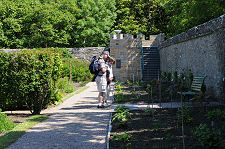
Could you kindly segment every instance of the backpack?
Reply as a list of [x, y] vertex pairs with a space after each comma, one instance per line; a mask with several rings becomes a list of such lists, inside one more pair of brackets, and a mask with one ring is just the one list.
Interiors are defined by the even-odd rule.
[[89, 66], [89, 70], [91, 74], [93, 74], [97, 75], [99, 73], [99, 69], [98, 65], [97, 58], [95, 55], [93, 58], [92, 56], [91, 62]]

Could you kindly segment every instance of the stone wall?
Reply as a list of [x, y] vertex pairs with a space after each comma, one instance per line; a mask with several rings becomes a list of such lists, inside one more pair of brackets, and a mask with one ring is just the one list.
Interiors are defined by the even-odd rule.
[[[72, 54], [73, 58], [75, 58], [86, 61], [90, 61], [93, 56], [98, 56], [102, 54], [102, 52], [106, 50], [107, 51], [109, 51], [109, 48], [105, 47], [86, 47], [84, 48], [68, 48], [69, 50]], [[21, 50], [19, 49], [0, 49], [0, 53], [2, 51], [9, 53], [10, 52], [18, 52]]]
[[93, 56], [98, 56], [102, 54], [102, 52], [106, 50], [107, 51], [109, 51], [109, 48], [105, 47], [86, 47], [84, 48], [68, 48], [69, 50], [72, 54], [73, 58], [76, 58], [81, 60], [90, 61]]
[[161, 71], [166, 72], [172, 72], [177, 71], [178, 73], [185, 72], [187, 75], [190, 70], [195, 76], [200, 75], [207, 75], [205, 82], [207, 89], [207, 93], [215, 95], [215, 97], [220, 98], [225, 98], [225, 65], [225, 15], [220, 16], [220, 17], [195, 27], [194, 27], [187, 31], [180, 34], [169, 39], [164, 41], [161, 45], [160, 50], [160, 61]]

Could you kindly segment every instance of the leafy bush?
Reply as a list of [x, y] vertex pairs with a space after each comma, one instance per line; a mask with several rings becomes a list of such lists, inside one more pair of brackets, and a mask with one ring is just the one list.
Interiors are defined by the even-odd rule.
[[118, 105], [114, 110], [117, 112], [121, 112], [120, 113], [125, 111], [129, 111], [131, 109], [127, 108], [129, 107], [123, 106]]
[[0, 0], [0, 19], [1, 17], [0, 30], [1, 35], [0, 42], [0, 47], [10, 48], [43, 47], [74, 47], [97, 46], [106, 46], [108, 39], [108, 34], [112, 26], [113, 26], [116, 15], [115, 1], [103, 0], [100, 1], [92, 0], [26, 0]]
[[123, 133], [125, 134], [115, 134], [112, 139], [112, 140], [116, 141], [115, 140], [122, 142], [123, 143], [125, 143], [121, 145], [121, 148], [124, 148], [129, 149], [131, 145], [132, 144], [128, 143], [130, 140], [131, 136], [126, 132]]
[[213, 110], [207, 113], [206, 115], [207, 119], [212, 120], [210, 121], [221, 120], [225, 120], [225, 110], [218, 109], [214, 109], [216, 110]]
[[198, 127], [193, 131], [193, 135], [194, 135], [204, 148], [209, 149], [216, 149], [221, 148], [223, 141], [222, 134], [220, 130], [218, 129], [212, 128], [208, 128], [206, 124], [200, 124], [199, 127]]
[[124, 94], [120, 93], [121, 94], [115, 94], [115, 96], [114, 94], [115, 102], [119, 103], [120, 102], [124, 102], [126, 97]]
[[0, 71], [0, 89], [1, 93], [0, 96], [1, 108], [5, 109], [10, 107], [11, 109], [20, 106], [26, 105], [33, 114], [39, 114], [42, 109], [47, 107], [50, 102], [54, 102], [54, 100], [49, 100], [52, 95], [54, 94], [56, 85], [55, 86], [55, 82], [60, 78], [61, 74], [62, 62], [61, 58], [60, 53], [51, 49], [47, 49], [43, 50], [23, 50], [17, 53], [8, 53], [0, 52], [0, 66], [1, 64]]
[[[192, 123], [192, 119], [191, 112], [190, 108], [189, 108], [185, 105], [183, 105], [183, 120], [184, 124], [191, 124]], [[178, 120], [178, 124], [182, 124], [182, 108], [179, 108], [177, 114]]]
[[61, 89], [63, 92], [67, 93], [71, 93], [75, 90], [75, 86], [73, 82], [71, 80], [70, 82], [68, 77], [63, 77], [65, 78], [60, 78], [56, 83], [56, 87], [57, 89]]
[[123, 132], [125, 133], [120, 135], [121, 134], [115, 134], [112, 139], [113, 140], [117, 140], [123, 142], [129, 142], [131, 137], [127, 132]]
[[15, 125], [12, 121], [7, 118], [6, 114], [2, 113], [1, 112], [1, 108], [0, 111], [0, 133], [4, 132], [2, 131], [10, 130], [15, 127]]
[[131, 114], [126, 110], [127, 111], [120, 112], [113, 115], [113, 117], [112, 121], [115, 122], [113, 121], [117, 122], [118, 125], [123, 127], [127, 126], [128, 117], [129, 118], [131, 118]]
[[87, 62], [83, 62], [80, 60], [72, 58], [74, 59], [71, 59], [66, 58], [64, 59], [63, 60], [63, 72], [62, 77], [70, 77], [70, 62], [71, 64], [71, 70], [72, 80], [76, 82], [85, 81], [90, 81], [92, 79], [93, 75], [90, 73], [89, 69], [88, 65], [89, 66]]

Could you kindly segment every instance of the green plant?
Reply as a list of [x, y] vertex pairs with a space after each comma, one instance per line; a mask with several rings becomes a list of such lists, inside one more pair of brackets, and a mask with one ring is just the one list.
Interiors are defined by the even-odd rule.
[[133, 84], [131, 80], [127, 80], [126, 83], [128, 86], [129, 87], [131, 87]]
[[126, 131], [122, 134], [117, 134], [113, 135], [112, 141], [113, 140], [114, 141], [116, 141], [114, 140], [119, 141], [123, 143], [127, 143], [127, 144], [120, 146], [123, 148], [129, 149], [131, 145], [132, 144], [128, 143], [130, 140], [131, 137]]
[[8, 119], [6, 114], [2, 113], [1, 112], [1, 108], [0, 110], [0, 133], [4, 132], [2, 131], [10, 130], [16, 126], [12, 121]]
[[70, 58], [64, 58], [63, 61], [63, 70], [62, 77], [68, 77], [69, 79], [70, 75], [70, 71], [71, 69], [71, 73], [72, 81], [77, 82], [90, 81], [93, 77], [93, 76], [90, 72], [88, 67], [88, 63], [86, 62], [84, 62], [78, 59], [73, 58], [69, 59]]
[[123, 106], [118, 105], [114, 110], [117, 112], [121, 113], [122, 112], [131, 110], [128, 108], [129, 107]]
[[223, 139], [221, 131], [218, 129], [212, 128], [208, 128], [206, 124], [200, 124], [199, 127], [196, 127], [193, 132], [193, 134], [202, 146], [207, 149], [217, 149], [222, 147]]
[[217, 109], [210, 111], [204, 116], [208, 117], [206, 118], [212, 121], [219, 120], [225, 120], [225, 110]]
[[124, 142], [129, 142], [131, 137], [127, 132], [124, 132], [124, 134], [115, 134], [112, 139], [112, 140], [116, 140], [119, 141], [126, 143]]
[[57, 83], [56, 81], [56, 87], [57, 89], [61, 89], [63, 92], [67, 93], [71, 93], [75, 90], [75, 86], [73, 82], [69, 80], [69, 78], [68, 77], [65, 77], [63, 78], [58, 79]]
[[160, 124], [158, 123], [153, 123], [153, 130], [154, 132], [158, 132], [160, 128]]
[[117, 122], [119, 126], [127, 126], [128, 117], [129, 118], [131, 118], [131, 114], [127, 111], [123, 111], [125, 112], [120, 112], [113, 115], [112, 120], [113, 122]]
[[61, 76], [62, 60], [59, 53], [55, 50], [49, 49], [43, 50], [23, 50], [19, 52], [15, 53], [8, 53], [0, 52], [0, 86], [1, 93], [0, 96], [1, 108], [17, 108], [18, 105], [26, 105], [29, 110], [30, 110], [32, 114], [39, 114], [42, 109], [47, 107], [47, 105], [53, 100], [49, 100], [55, 93], [56, 86], [56, 82]]
[[125, 100], [125, 95], [121, 93], [117, 94], [114, 95], [115, 101], [115, 102], [119, 103], [120, 102], [124, 102]]
[[[187, 107], [189, 106], [183, 105], [183, 120], [184, 124], [191, 124], [192, 123], [192, 119], [191, 112], [190, 108]], [[178, 124], [182, 124], [182, 108], [178, 108], [177, 114], [178, 120]]]

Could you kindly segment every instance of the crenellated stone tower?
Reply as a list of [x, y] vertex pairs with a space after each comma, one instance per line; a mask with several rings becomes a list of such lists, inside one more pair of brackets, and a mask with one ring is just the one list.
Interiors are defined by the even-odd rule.
[[150, 36], [150, 40], [145, 40], [145, 36], [141, 34], [136, 35], [136, 37], [130, 34], [111, 34], [110, 37], [110, 55], [116, 59], [116, 63], [113, 67], [113, 72], [116, 79], [116, 80], [124, 82], [124, 81], [129, 80], [135, 79], [136, 80], [142, 80], [143, 75], [142, 75], [144, 63], [143, 54], [143, 47], [158, 46], [158, 40], [156, 40], [158, 36], [156, 35], [152, 35]]

